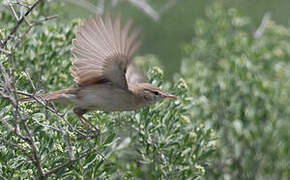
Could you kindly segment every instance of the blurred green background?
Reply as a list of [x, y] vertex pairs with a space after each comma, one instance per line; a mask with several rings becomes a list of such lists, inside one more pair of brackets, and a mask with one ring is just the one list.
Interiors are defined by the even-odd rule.
[[[133, 18], [137, 26], [141, 27], [143, 31], [144, 43], [139, 52], [140, 55], [147, 54], [153, 54], [159, 57], [165, 69], [166, 77], [170, 77], [175, 72], [179, 71], [181, 62], [180, 61], [182, 55], [181, 50], [182, 43], [190, 42], [194, 34], [193, 30], [195, 22], [197, 18], [203, 18], [205, 15], [205, 9], [216, 0], [178, 0], [175, 5], [165, 11], [157, 22], [148, 16], [141, 10], [135, 7], [128, 2], [122, 2], [117, 6], [109, 10], [113, 14], [120, 12], [127, 18]], [[231, 8], [236, 8], [243, 14], [250, 18], [251, 22], [251, 26], [249, 30], [254, 32], [258, 28], [265, 13], [270, 13], [273, 20], [280, 24], [288, 25], [290, 14], [290, 0], [284, 0], [224, 0], [224, 4], [225, 10]], [[94, 14], [87, 9], [70, 1], [66, 1], [65, 7], [66, 8], [56, 12], [64, 21], [68, 21], [74, 18], [85, 18], [92, 14]], [[169, 1], [167, 0], [149, 0], [147, 1], [154, 9], [158, 10], [163, 5]], [[97, 5], [97, 1], [90, 0], [90, 3]]]

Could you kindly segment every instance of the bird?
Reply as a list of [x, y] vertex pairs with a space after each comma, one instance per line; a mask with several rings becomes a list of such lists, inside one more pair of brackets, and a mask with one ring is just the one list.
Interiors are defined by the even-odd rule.
[[[114, 21], [109, 13], [105, 15], [101, 15], [91, 16], [86, 20], [81, 23], [77, 29], [76, 35], [72, 42], [72, 50], [73, 58], [71, 72], [77, 87], [55, 91], [44, 94], [38, 96], [45, 101], [68, 104], [73, 104], [73, 111], [86, 129], [93, 128], [99, 133], [99, 129], [84, 117], [85, 113], [98, 110], [106, 112], [129, 111], [135, 110], [152, 104], [162, 99], [169, 98], [173, 99], [177, 97], [167, 93], [156, 86], [148, 82], [148, 79], [142, 71], [137, 68], [135, 63], [132, 61], [132, 57], [140, 46], [142, 41], [138, 39], [140, 28], [132, 28], [133, 20], [129, 19], [123, 26], [121, 23], [121, 14], [117, 15]], [[34, 101], [33, 97], [20, 98], [20, 102]]]

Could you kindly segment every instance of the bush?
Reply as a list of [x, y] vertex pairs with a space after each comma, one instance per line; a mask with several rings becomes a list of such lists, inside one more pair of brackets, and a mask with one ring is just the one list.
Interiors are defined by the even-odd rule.
[[[163, 81], [163, 74], [161, 68], [155, 67], [147, 70], [151, 82], [178, 96], [176, 101], [167, 100], [134, 112], [111, 113], [95, 112], [87, 115], [89, 120], [100, 128], [102, 136], [92, 139], [81, 139], [76, 131], [81, 127], [81, 123], [71, 112], [70, 107], [59, 105], [49, 105], [50, 111], [46, 110], [43, 106], [35, 102], [20, 104], [18, 109], [1, 97], [0, 106], [1, 123], [0, 130], [1, 134], [0, 143], [0, 175], [9, 179], [28, 179], [40, 177], [39, 165], [50, 179], [95, 179], [99, 178], [110, 179], [174, 179], [199, 178], [204, 176], [208, 158], [214, 149], [214, 137], [212, 130], [195, 121], [190, 114], [191, 99], [188, 95], [188, 87], [182, 79], [170, 84]], [[19, 46], [8, 46], [11, 50], [16, 52], [11, 56], [2, 54], [0, 59], [6, 69], [14, 74], [16, 81], [14, 85], [16, 89], [33, 93], [37, 90], [43, 92], [72, 87], [73, 82], [69, 70], [71, 63], [71, 41], [74, 37], [74, 31], [78, 21], [60, 26], [55, 22], [32, 29], [24, 38]], [[158, 61], [154, 56], [136, 57], [138, 61], [143, 60], [147, 66], [150, 61]], [[2, 12], [1, 17], [8, 22], [12, 21], [12, 17]], [[20, 137], [17, 133], [27, 137], [32, 136], [32, 141]], [[51, 171], [55, 168], [60, 168], [56, 171]], [[4, 86], [3, 80], [0, 86]], [[18, 113], [24, 117], [21, 119]]]
[[207, 176], [213, 179], [288, 179], [290, 175], [290, 156], [289, 152], [290, 132], [290, 96], [290, 60], [290, 29], [280, 25], [276, 25], [273, 21], [269, 21], [261, 37], [254, 39], [249, 18], [241, 16], [235, 8], [227, 10], [219, 4], [215, 4], [206, 10], [207, 19], [195, 21], [195, 35], [191, 43], [184, 45], [183, 49], [185, 54], [181, 70], [190, 87], [194, 100], [191, 113], [194, 119], [205, 121], [206, 126], [216, 129], [218, 138], [217, 151], [211, 162]]

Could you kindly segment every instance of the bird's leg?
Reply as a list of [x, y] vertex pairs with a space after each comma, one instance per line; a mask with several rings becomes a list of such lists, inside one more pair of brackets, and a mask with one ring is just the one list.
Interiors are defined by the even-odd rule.
[[[100, 133], [99, 129], [94, 126], [91, 122], [86, 119], [83, 115], [84, 114], [89, 111], [85, 110], [87, 109], [75, 108], [74, 107], [73, 111], [75, 114], [81, 121], [84, 127], [84, 128], [88, 130], [88, 134], [92, 132], [93, 132], [98, 135], [100, 134]], [[89, 126], [92, 128], [93, 128], [93, 130], [89, 129], [88, 125]]]

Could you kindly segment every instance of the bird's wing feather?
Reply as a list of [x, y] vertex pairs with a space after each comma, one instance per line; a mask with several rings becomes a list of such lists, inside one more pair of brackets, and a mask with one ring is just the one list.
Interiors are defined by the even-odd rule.
[[127, 21], [123, 28], [121, 28], [121, 19], [118, 15], [113, 23], [111, 17], [108, 13], [104, 19], [100, 15], [96, 18], [91, 17], [82, 23], [78, 29], [76, 35], [76, 39], [73, 40], [73, 51], [74, 58], [72, 69], [72, 74], [76, 83], [80, 86], [84, 86], [94, 84], [104, 80], [109, 81], [123, 88], [127, 88], [126, 73], [127, 68], [130, 59], [141, 44], [137, 39], [140, 29], [134, 29], [130, 34], [130, 29], [132, 25], [132, 20]]
[[127, 68], [126, 74], [126, 78], [128, 83], [144, 83], [148, 82], [148, 78], [146, 76], [143, 71], [139, 70], [136, 66], [134, 62], [130, 62], [130, 63]]

